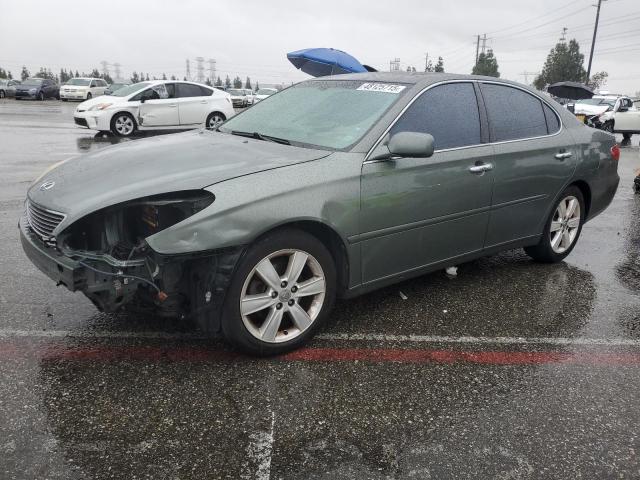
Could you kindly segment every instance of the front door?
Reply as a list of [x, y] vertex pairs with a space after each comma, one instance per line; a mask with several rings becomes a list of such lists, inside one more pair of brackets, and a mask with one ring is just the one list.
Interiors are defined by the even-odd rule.
[[458, 82], [436, 86], [426, 91], [413, 102], [390, 130], [389, 135], [404, 131], [428, 132], [435, 138], [435, 154], [429, 158], [403, 158], [380, 161], [365, 162], [362, 169], [361, 192], [361, 241], [363, 283], [367, 283], [404, 273], [408, 275], [417, 269], [482, 250], [489, 216], [493, 178], [491, 168], [493, 148], [482, 143], [480, 115], [474, 87], [471, 82]]
[[139, 116], [140, 124], [144, 127], [174, 127], [179, 125], [179, 113], [178, 104], [175, 97], [175, 84], [170, 83], [168, 84], [161, 84], [155, 85], [149, 89], [149, 98], [139, 105]]
[[626, 132], [640, 132], [640, 111], [636, 108], [631, 100], [627, 98], [622, 98], [619, 103], [618, 109], [615, 113], [614, 122], [614, 127], [615, 131]]
[[559, 118], [552, 108], [531, 93], [515, 87], [491, 83], [480, 83], [481, 89], [486, 108], [495, 155], [493, 162], [494, 187], [491, 213], [486, 242], [487, 248], [503, 245], [541, 234], [553, 202], [575, 170], [578, 155], [572, 135], [561, 127]]

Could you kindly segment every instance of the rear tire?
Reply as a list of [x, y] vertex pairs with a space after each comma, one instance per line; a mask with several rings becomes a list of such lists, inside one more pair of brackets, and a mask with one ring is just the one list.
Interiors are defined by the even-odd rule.
[[248, 353], [261, 356], [280, 354], [296, 348], [307, 342], [318, 330], [326, 320], [335, 300], [336, 292], [336, 269], [333, 257], [325, 246], [318, 239], [307, 233], [294, 229], [283, 229], [266, 235], [250, 246], [239, 262], [228, 289], [223, 310], [222, 329], [225, 338], [235, 346]]
[[219, 112], [213, 112], [208, 115], [205, 124], [206, 129], [214, 130], [220, 126], [226, 119], [225, 115]]
[[524, 248], [525, 252], [536, 261], [543, 263], [558, 263], [571, 253], [579, 238], [585, 218], [586, 212], [583, 194], [577, 186], [570, 186], [564, 190], [546, 222], [542, 237], [538, 245]]
[[62, 102], [66, 102], [69, 100], [64, 98], [60, 100], [64, 101]]

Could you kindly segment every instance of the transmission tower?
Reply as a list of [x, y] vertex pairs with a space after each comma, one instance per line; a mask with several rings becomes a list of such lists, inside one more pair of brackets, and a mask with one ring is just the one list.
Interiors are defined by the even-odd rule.
[[209, 58], [208, 60], [209, 66], [209, 77], [212, 85], [215, 83], [216, 79], [216, 60], [214, 59]]
[[103, 60], [103, 61], [100, 62], [102, 66], [102, 73], [105, 78], [109, 76], [109, 67], [108, 69], [109, 64], [108, 62]]
[[121, 68], [120, 70], [121, 64], [120, 64], [116, 62], [116, 63], [113, 64], [115, 71], [115, 75], [116, 79], [121, 79]]
[[204, 58], [202, 57], [196, 57], [195, 59], [197, 63], [197, 72], [196, 81], [199, 83], [203, 83], [205, 82], [204, 73]]
[[191, 80], [190, 62], [189, 59], [186, 59], [186, 78], [187, 80]]
[[564, 43], [565, 41], [566, 43], [566, 34], [568, 30], [567, 27], [563, 27], [560, 41]]
[[390, 61], [390, 72], [399, 71], [400, 69], [400, 58], [397, 58], [396, 56], [396, 58]]

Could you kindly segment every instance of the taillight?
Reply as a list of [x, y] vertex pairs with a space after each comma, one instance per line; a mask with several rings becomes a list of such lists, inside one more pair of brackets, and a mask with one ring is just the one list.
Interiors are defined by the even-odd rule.
[[618, 145], [616, 143], [610, 150], [611, 156], [613, 160], [618, 161], [620, 157], [620, 149]]

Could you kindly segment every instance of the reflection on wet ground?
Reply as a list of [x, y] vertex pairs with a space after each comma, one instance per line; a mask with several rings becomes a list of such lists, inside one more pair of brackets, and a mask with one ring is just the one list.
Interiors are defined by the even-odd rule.
[[259, 360], [240, 356], [216, 340], [207, 339], [189, 322], [124, 314], [100, 315], [85, 298], [54, 286], [27, 261], [20, 249], [16, 226], [26, 188], [42, 169], [67, 157], [117, 144], [122, 140], [77, 128], [69, 122], [75, 104], [0, 102], [0, 256], [4, 275], [0, 277], [0, 479], [154, 478], [303, 479], [518, 478], [638, 478], [639, 474], [637, 425], [640, 419], [640, 253], [640, 197], [631, 190], [634, 169], [640, 167], [636, 137], [632, 147], [624, 148], [620, 162], [621, 187], [610, 209], [585, 226], [580, 242], [565, 264], [535, 265], [519, 250], [461, 265], [455, 279], [438, 272], [338, 304], [327, 327], [309, 347], [285, 357]]

